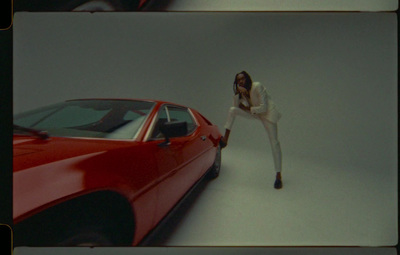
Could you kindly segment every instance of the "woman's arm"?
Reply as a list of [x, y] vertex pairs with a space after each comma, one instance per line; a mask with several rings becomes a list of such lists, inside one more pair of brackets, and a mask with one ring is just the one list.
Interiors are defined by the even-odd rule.
[[266, 113], [268, 110], [268, 95], [266, 89], [261, 85], [259, 85], [254, 87], [256, 96], [258, 100], [261, 103], [257, 106], [253, 106], [250, 110], [252, 114], [259, 114]]
[[237, 94], [233, 96], [233, 106], [238, 107], [239, 107], [239, 94]]

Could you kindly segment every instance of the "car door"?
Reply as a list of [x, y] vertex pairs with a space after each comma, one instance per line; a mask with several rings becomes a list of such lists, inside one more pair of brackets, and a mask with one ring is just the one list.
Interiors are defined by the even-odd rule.
[[[203, 170], [203, 166], [196, 161], [198, 155], [199, 149], [204, 142], [199, 136], [199, 129], [198, 125], [188, 108], [169, 105], [165, 105], [159, 110], [150, 138], [149, 142], [153, 144], [155, 153], [155, 158], [157, 162], [159, 175], [158, 182], [158, 191], [157, 213], [156, 220], [160, 220], [175, 205], [197, 180], [201, 171]], [[174, 122], [176, 121], [183, 121], [187, 122], [188, 130], [187, 134], [183, 136], [170, 138], [170, 143], [167, 145], [162, 145], [165, 139], [158, 128], [165, 122]]]

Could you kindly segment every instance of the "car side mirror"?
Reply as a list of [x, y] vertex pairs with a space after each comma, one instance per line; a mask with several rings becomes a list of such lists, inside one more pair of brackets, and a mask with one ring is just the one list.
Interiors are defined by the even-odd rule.
[[166, 140], [161, 144], [159, 145], [163, 146], [171, 144], [169, 139], [173, 137], [179, 137], [184, 136], [187, 134], [188, 130], [187, 123], [186, 121], [180, 122], [174, 121], [176, 122], [167, 122], [162, 124], [160, 128], [161, 133], [164, 135]]

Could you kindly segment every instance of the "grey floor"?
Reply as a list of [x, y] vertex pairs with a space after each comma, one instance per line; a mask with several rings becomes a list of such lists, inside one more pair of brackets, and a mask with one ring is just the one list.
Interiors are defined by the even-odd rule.
[[395, 0], [382, 0], [378, 2], [377, 1], [367, 0], [360, 1], [356, 0], [348, 1], [323, 1], [305, 0], [299, 1], [283, 0], [279, 1], [269, 0], [255, 0], [244, 2], [240, 0], [218, 0], [220, 1], [206, 0], [188, 1], [180, 0], [170, 0], [168, 5], [163, 7], [171, 11], [191, 11], [195, 10], [204, 11], [281, 11], [324, 11], [328, 10], [343, 11], [355, 10], [360, 11], [396, 11], [398, 6]]
[[384, 246], [397, 244], [397, 228], [393, 225], [397, 216], [396, 192], [397, 172], [390, 175], [374, 175], [362, 169], [353, 169], [349, 167], [347, 171], [323, 162], [308, 161], [288, 155], [285, 157], [283, 174], [284, 186], [282, 190], [273, 189], [274, 175], [272, 159], [266, 152], [253, 151], [248, 149], [226, 148], [223, 152], [223, 165], [220, 176], [206, 185], [190, 208], [178, 223], [179, 224], [162, 245], [173, 246], [301, 246], [306, 245], [329, 246]]

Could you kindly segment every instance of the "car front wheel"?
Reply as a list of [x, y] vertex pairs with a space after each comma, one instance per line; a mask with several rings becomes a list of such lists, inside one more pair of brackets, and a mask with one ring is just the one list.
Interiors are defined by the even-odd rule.
[[221, 158], [222, 160], [221, 153], [221, 147], [222, 146], [218, 145], [216, 153], [215, 160], [209, 172], [209, 177], [212, 179], [214, 179], [218, 177], [220, 172], [221, 164]]
[[60, 241], [57, 245], [58, 246], [81, 246], [86, 247], [107, 246], [113, 246], [114, 244], [108, 236], [104, 233], [95, 228], [91, 229], [84, 229], [76, 231], [76, 233], [71, 235], [71, 236]]
[[136, 10], [138, 7], [139, 1], [134, 1], [114, 0], [74, 0], [76, 1], [71, 1], [65, 9], [69, 9], [73, 11], [85, 11], [89, 12], [100, 11], [127, 11]]

